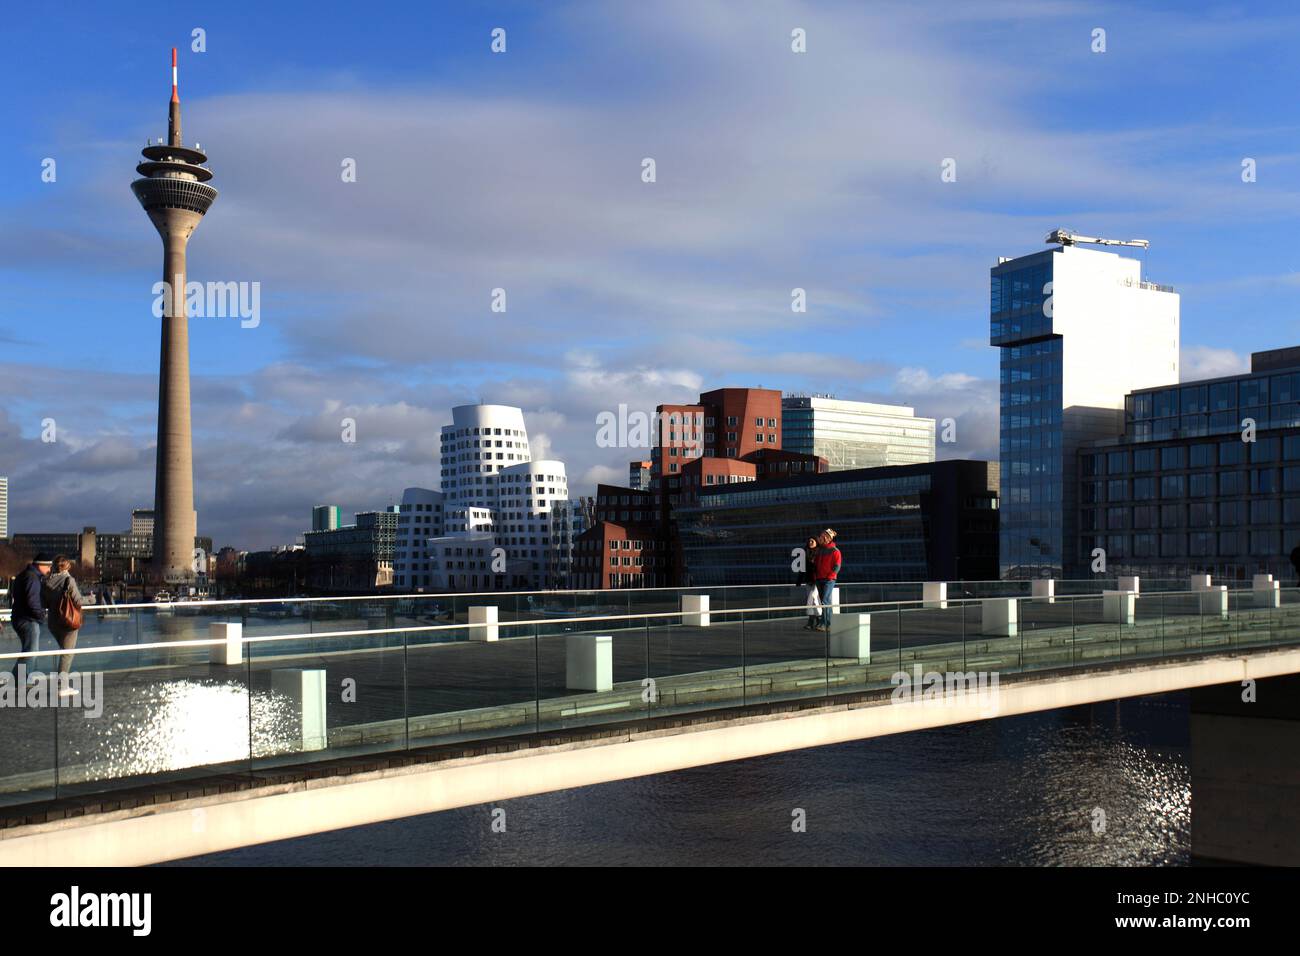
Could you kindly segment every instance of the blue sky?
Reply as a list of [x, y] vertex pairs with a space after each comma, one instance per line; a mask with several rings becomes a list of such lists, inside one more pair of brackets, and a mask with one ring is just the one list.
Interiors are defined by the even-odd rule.
[[[566, 461], [574, 490], [621, 478], [637, 450], [597, 448], [594, 416], [621, 403], [645, 409], [721, 385], [757, 385], [911, 404], [923, 415], [957, 418], [959, 443], [942, 453], [996, 458], [996, 351], [987, 345], [988, 269], [999, 256], [1033, 252], [1057, 225], [1094, 235], [1149, 238], [1146, 273], [1181, 292], [1185, 378], [1241, 369], [1251, 351], [1297, 343], [1298, 264], [1290, 231], [1300, 209], [1300, 123], [1292, 99], [1300, 17], [1286, 5], [914, 4], [668, 2], [652, 4], [387, 4], [55, 5], [7, 13], [1, 46], [3, 148], [0, 152], [0, 377], [0, 473], [11, 476], [11, 531], [117, 529], [151, 500], [158, 327], [149, 312], [161, 245], [128, 189], [144, 138], [165, 133], [170, 46], [179, 46], [185, 137], [207, 148], [220, 197], [190, 245], [190, 279], [261, 283], [261, 325], [243, 330], [235, 318], [191, 321], [199, 530], [241, 548], [293, 540], [313, 503], [336, 501], [347, 512], [391, 503], [406, 485], [437, 485], [437, 430], [452, 405], [481, 399], [524, 406], [536, 445]], [[807, 288], [809, 313], [790, 313], [790, 288]], [[339, 442], [341, 417], [357, 418], [358, 444]], [[487, 309], [493, 287], [508, 290], [505, 317]], [[507, 29], [507, 53], [489, 52], [492, 28]], [[790, 52], [792, 28], [806, 29], [808, 53]], [[640, 182], [641, 159], [656, 159], [657, 183]], [[59, 441], [39, 441], [43, 418], [57, 420]], [[357, 160], [357, 182], [341, 182], [341, 159]], [[957, 182], [940, 182], [940, 163], [955, 158]], [[1240, 181], [1244, 157], [1257, 161], [1257, 182]], [[57, 182], [40, 181], [45, 157], [57, 160]], [[206, 52], [190, 50], [193, 28], [206, 30]], [[1091, 52], [1093, 29], [1106, 30], [1106, 52]]]

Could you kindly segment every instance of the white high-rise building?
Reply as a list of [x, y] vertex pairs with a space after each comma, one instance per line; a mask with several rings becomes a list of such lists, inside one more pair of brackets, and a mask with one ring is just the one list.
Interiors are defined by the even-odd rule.
[[931, 462], [935, 460], [935, 420], [916, 416], [911, 407], [835, 399], [829, 396], [796, 396], [782, 397], [782, 446], [784, 450], [819, 456], [827, 460], [830, 471]]
[[1081, 443], [1122, 435], [1124, 427], [1124, 402], [1129, 391], [1179, 382], [1179, 297], [1171, 288], [1143, 280], [1140, 261], [1106, 251], [1066, 244], [1025, 256], [1003, 259], [991, 269], [991, 344], [1000, 348], [1000, 562], [1003, 578], [1081, 573], [1074, 560], [1078, 503], [1077, 449]]
[[396, 547], [394, 583], [400, 590], [475, 591], [558, 588], [565, 584], [571, 559], [572, 537], [568, 513], [568, 487], [564, 463], [554, 460], [533, 461], [522, 412], [520, 408], [498, 405], [472, 405], [453, 408], [453, 423], [442, 428], [441, 459], [442, 492], [410, 487], [403, 495]]

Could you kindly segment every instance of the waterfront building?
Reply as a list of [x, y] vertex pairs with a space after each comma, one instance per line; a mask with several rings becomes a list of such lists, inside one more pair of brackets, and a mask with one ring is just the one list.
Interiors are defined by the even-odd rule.
[[807, 538], [827, 527], [835, 528], [843, 559], [842, 581], [948, 581], [993, 579], [998, 567], [998, 480], [996, 463], [971, 460], [947, 460], [929, 463], [804, 475], [701, 489], [696, 502], [679, 509], [678, 518], [684, 564], [683, 585], [706, 586], [794, 582], [791, 551], [804, 546]]
[[791, 395], [782, 398], [782, 449], [825, 459], [830, 471], [930, 462], [935, 460], [935, 419], [916, 416], [912, 407], [842, 400], [826, 395], [801, 396]]
[[1123, 434], [1125, 396], [1134, 389], [1175, 384], [1179, 379], [1179, 297], [1172, 289], [1143, 279], [1140, 261], [1110, 252], [1082, 248], [1053, 234], [1056, 247], [1017, 258], [1004, 258], [991, 269], [990, 343], [1000, 349], [1001, 577], [1017, 578], [1080, 573], [1074, 562], [1078, 500], [1076, 457], [1079, 445]]
[[1249, 373], [1133, 391], [1126, 398], [1124, 435], [1080, 448], [1077, 464], [1080, 489], [1077, 562], [1089, 568], [1098, 550], [1104, 552], [1108, 573], [1147, 575], [1166, 579], [1207, 572], [1219, 579], [1249, 581], [1256, 573], [1270, 573], [1288, 585], [1296, 580], [1289, 554], [1300, 542], [1300, 347], [1253, 353]]

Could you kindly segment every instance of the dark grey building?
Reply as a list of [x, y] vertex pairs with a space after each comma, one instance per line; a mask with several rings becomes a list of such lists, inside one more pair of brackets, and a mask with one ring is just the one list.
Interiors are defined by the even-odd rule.
[[1296, 578], [1288, 555], [1300, 542], [1300, 347], [1252, 354], [1250, 373], [1159, 388], [1142, 389], [1127, 395], [1123, 438], [1082, 448], [1078, 457], [1080, 488], [1078, 566], [1089, 570], [1094, 549], [1105, 551], [1108, 572], [1144, 574], [1167, 578], [1202, 572], [1229, 579], [1249, 579], [1254, 573], [1271, 573], [1288, 585]]
[[697, 504], [677, 508], [686, 584], [696, 586], [764, 584], [793, 579], [791, 551], [823, 528], [834, 527], [843, 557], [842, 581], [985, 580], [998, 578], [998, 464], [967, 460], [948, 460], [930, 463], [860, 469], [701, 488]]

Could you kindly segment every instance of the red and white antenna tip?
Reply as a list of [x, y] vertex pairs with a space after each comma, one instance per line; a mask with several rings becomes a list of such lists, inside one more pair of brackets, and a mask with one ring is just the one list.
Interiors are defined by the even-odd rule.
[[177, 53], [176, 48], [172, 48], [172, 74], [173, 84], [172, 101], [178, 101], [177, 61]]

